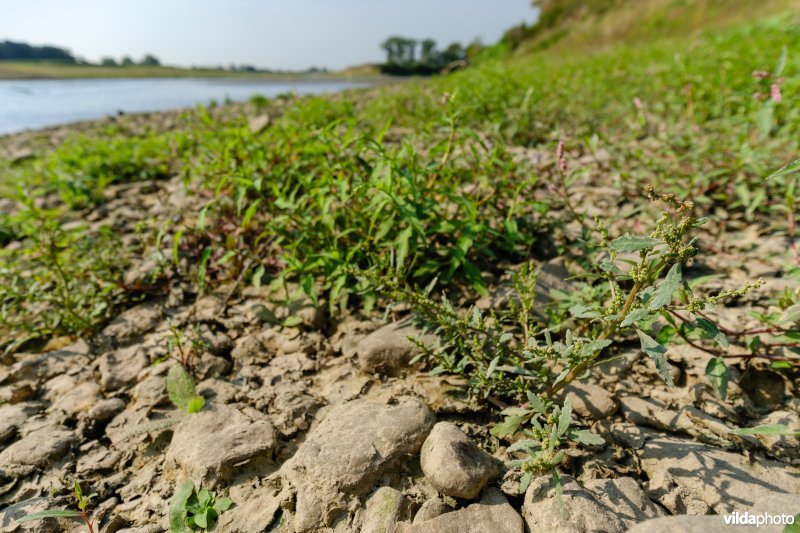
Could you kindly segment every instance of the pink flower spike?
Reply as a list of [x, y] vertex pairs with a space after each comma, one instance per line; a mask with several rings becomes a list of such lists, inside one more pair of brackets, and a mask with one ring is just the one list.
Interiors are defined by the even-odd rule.
[[753, 70], [752, 75], [753, 78], [762, 79], [769, 77], [770, 75], [768, 72], [764, 71], [754, 71]]
[[643, 105], [641, 99], [638, 97], [634, 97], [633, 99], [633, 103], [637, 110], [642, 110]]
[[782, 98], [780, 87], [778, 83], [773, 83], [770, 88], [770, 96], [773, 102], [781, 102]]

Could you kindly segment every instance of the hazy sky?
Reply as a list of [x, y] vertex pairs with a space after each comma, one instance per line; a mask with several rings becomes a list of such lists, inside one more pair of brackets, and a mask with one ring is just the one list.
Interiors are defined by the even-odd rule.
[[67, 47], [75, 54], [94, 62], [103, 56], [132, 55], [136, 60], [149, 51], [168, 64], [188, 65], [249, 64], [263, 67], [293, 69], [321, 66], [336, 68], [383, 59], [380, 42], [392, 34], [421, 38], [432, 37], [443, 46], [452, 41], [467, 42], [478, 36], [486, 42], [495, 42], [505, 29], [522, 21], [533, 21], [536, 14], [529, 0], [73, 0], [0, 0], [0, 40], [11, 39], [37, 44], [52, 44]]

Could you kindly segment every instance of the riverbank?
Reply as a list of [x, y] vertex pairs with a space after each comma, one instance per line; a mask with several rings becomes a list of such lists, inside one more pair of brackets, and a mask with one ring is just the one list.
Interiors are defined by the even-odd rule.
[[152, 66], [109, 67], [90, 65], [70, 65], [42, 62], [22, 62], [0, 61], [0, 79], [66, 79], [97, 78], [214, 78], [247, 80], [296, 81], [356, 80], [363, 81], [378, 80], [384, 78], [376, 69], [361, 68], [357, 71], [298, 73], [260, 72], [233, 71], [217, 69], [188, 69], [163, 66]]
[[[722, 526], [722, 514], [800, 511], [800, 358], [800, 298], [795, 165], [773, 174], [797, 156], [800, 124], [790, 89], [800, 82], [793, 51], [800, 49], [800, 20], [790, 15], [701, 35], [564, 56], [542, 55], [485, 62], [437, 79], [322, 95], [292, 95], [162, 113], [127, 115], [0, 138], [0, 527], [25, 531], [14, 520], [34, 511], [72, 508], [74, 483], [97, 495], [88, 508], [98, 529], [164, 531], [188, 517], [186, 480], [232, 501], [221, 506], [216, 531], [545, 531], [651, 531]], [[41, 527], [69, 530], [64, 518]]]

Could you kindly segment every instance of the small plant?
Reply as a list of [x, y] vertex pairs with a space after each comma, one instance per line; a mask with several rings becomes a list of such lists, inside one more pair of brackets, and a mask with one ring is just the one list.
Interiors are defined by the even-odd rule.
[[180, 409], [190, 414], [199, 412], [203, 407], [205, 402], [203, 398], [196, 394], [196, 389], [194, 381], [187, 371], [182, 366], [174, 366], [169, 370], [166, 381], [168, 395], [173, 404]]
[[84, 497], [79, 483], [76, 479], [74, 482], [74, 493], [77, 503], [78, 510], [48, 510], [30, 514], [18, 520], [18, 522], [24, 522], [49, 518], [79, 518], [85, 523], [90, 533], [94, 533], [94, 529], [91, 521], [86, 511], [88, 504], [98, 494], [94, 493]]
[[192, 480], [187, 480], [179, 487], [170, 504], [169, 512], [170, 528], [173, 533], [183, 533], [188, 531], [203, 530], [213, 528], [219, 515], [229, 509], [233, 503], [229, 498], [217, 498], [216, 493], [204, 488], [197, 490]]

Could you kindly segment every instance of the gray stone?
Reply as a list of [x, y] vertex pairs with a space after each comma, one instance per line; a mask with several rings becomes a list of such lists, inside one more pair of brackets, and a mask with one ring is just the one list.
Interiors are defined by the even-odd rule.
[[528, 528], [532, 531], [562, 531], [572, 533], [580, 533], [598, 531], [610, 533], [622, 532], [626, 530], [625, 523], [614, 511], [602, 502], [591, 492], [581, 487], [575, 479], [569, 476], [562, 475], [564, 514], [559, 508], [554, 487], [551, 481], [551, 476], [542, 476], [534, 479], [526, 491], [522, 512]]
[[231, 354], [232, 359], [240, 365], [253, 364], [257, 362], [267, 363], [272, 355], [266, 352], [264, 345], [257, 334], [243, 336], [237, 340]]
[[104, 336], [117, 341], [126, 340], [148, 332], [155, 328], [160, 321], [163, 315], [161, 305], [156, 303], [144, 303], [125, 311], [110, 323], [102, 332]]
[[[524, 523], [521, 517], [508, 502], [499, 490], [490, 487], [486, 492], [480, 502], [459, 510], [450, 512], [432, 519], [411, 524], [400, 524], [396, 530], [397, 533], [522, 533], [524, 529]], [[536, 531], [553, 531], [549, 527]]]
[[266, 114], [262, 114], [251, 118], [248, 123], [250, 131], [255, 134], [261, 133], [263, 131], [268, 127], [271, 121], [270, 116]]
[[[782, 459], [787, 459], [797, 464], [796, 460], [800, 459], [800, 438], [789, 435], [757, 435], [753, 437], [758, 440], [765, 448], [771, 456]], [[760, 420], [754, 425], [769, 425], [780, 424], [794, 430], [800, 429], [800, 417], [797, 413], [790, 411], [782, 410], [773, 412], [769, 414]]]
[[0, 467], [7, 465], [16, 465], [42, 467], [46, 466], [51, 462], [64, 456], [76, 440], [74, 433], [59, 427], [49, 426], [31, 433], [3, 450], [0, 454]]
[[65, 531], [56, 519], [52, 518], [20, 524], [16, 526], [18, 520], [26, 515], [47, 510], [51, 508], [51, 504], [47, 498], [43, 497], [28, 499], [4, 508], [0, 512], [0, 530], [4, 533], [28, 532], [29, 533], [56, 533]]
[[221, 481], [230, 481], [236, 470], [250, 464], [257, 466], [262, 463], [272, 463], [272, 453], [276, 445], [275, 429], [265, 416], [253, 409], [240, 410], [228, 405], [210, 405], [198, 413], [185, 416], [175, 427], [172, 440], [166, 452], [166, 460], [165, 469], [169, 471], [181, 471], [200, 485], [210, 487]]
[[421, 337], [422, 342], [426, 344], [432, 344], [436, 342], [436, 337], [432, 335], [423, 336], [423, 332], [407, 321], [387, 324], [371, 333], [359, 342], [356, 348], [360, 366], [365, 372], [382, 374], [394, 376], [400, 374], [409, 369], [410, 362], [420, 351], [419, 347], [412, 342], [408, 337]]
[[438, 491], [447, 496], [468, 499], [476, 498], [487, 482], [496, 477], [499, 473], [494, 458], [474, 444], [457, 426], [448, 422], [440, 422], [434, 426], [423, 445], [421, 453], [421, 466], [426, 478]]
[[594, 493], [598, 500], [609, 508], [624, 522], [626, 527], [630, 527], [641, 521], [666, 515], [663, 509], [651, 501], [637, 481], [629, 476], [613, 479], [598, 479], [587, 481], [583, 487]]
[[442, 498], [438, 497], [434, 497], [424, 501], [414, 517], [413, 523], [418, 524], [432, 519], [454, 510], [454, 509], [444, 502]]
[[98, 402], [100, 389], [96, 383], [92, 382], [84, 382], [77, 385], [66, 393], [59, 396], [53, 400], [50, 410], [59, 410], [71, 416], [75, 416], [79, 413], [88, 411]]
[[139, 346], [133, 346], [105, 354], [101, 356], [98, 362], [98, 366], [100, 374], [100, 384], [105, 391], [115, 391], [123, 388], [135, 382], [140, 372], [147, 367], [148, 363], [147, 357]]
[[396, 523], [401, 519], [405, 506], [405, 502], [402, 493], [390, 487], [381, 487], [374, 492], [367, 500], [361, 528], [361, 533], [391, 533], [394, 529]]
[[332, 407], [325, 412], [325, 417], [300, 446], [295, 455], [282, 466], [280, 473], [289, 483], [296, 493], [296, 512], [293, 528], [298, 531], [315, 530], [332, 523], [336, 517], [348, 510], [353, 497], [363, 496], [384, 473], [400, 461], [417, 454], [434, 423], [433, 415], [424, 403], [412, 398], [401, 398], [390, 404], [375, 401], [357, 400]]
[[710, 510], [718, 514], [747, 510], [757, 498], [773, 493], [800, 494], [800, 470], [781, 462], [762, 459], [750, 462], [744, 455], [723, 451], [695, 441], [661, 437], [647, 440], [640, 456], [642, 469], [649, 475], [648, 494], [658, 501], [674, 514], [707, 514]]
[[37, 408], [34, 404], [26, 403], [19, 403], [17, 404], [0, 406], [0, 445], [14, 437], [30, 416], [36, 413]]
[[584, 418], [596, 420], [602, 420], [614, 414], [618, 407], [613, 394], [609, 392], [605, 389], [595, 384], [583, 382], [573, 382], [566, 386], [564, 390], [564, 396], [569, 399], [575, 413]]

